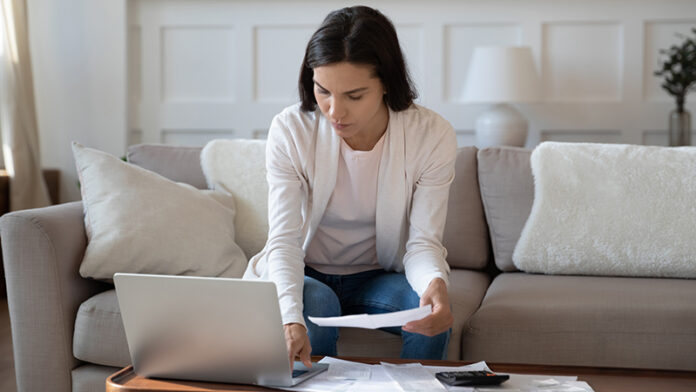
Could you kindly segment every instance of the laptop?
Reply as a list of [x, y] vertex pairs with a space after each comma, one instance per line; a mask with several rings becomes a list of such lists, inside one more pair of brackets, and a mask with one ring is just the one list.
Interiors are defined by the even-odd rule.
[[295, 362], [291, 373], [275, 284], [267, 281], [253, 281], [237, 279], [117, 273], [113, 277], [134, 371], [144, 377], [288, 387], [296, 385], [327, 369], [328, 365], [315, 363], [309, 369], [300, 362]]

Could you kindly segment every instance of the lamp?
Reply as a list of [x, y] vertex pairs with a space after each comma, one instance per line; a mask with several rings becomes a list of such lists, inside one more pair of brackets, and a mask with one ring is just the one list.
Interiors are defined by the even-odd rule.
[[476, 140], [479, 148], [499, 145], [524, 146], [527, 138], [528, 124], [526, 118], [517, 110], [506, 103], [515, 102], [527, 102], [538, 101], [540, 97], [540, 80], [533, 61], [531, 49], [527, 47], [476, 47], [473, 52], [462, 99], [466, 102], [477, 103], [494, 103], [495, 105], [482, 113], [476, 120]]

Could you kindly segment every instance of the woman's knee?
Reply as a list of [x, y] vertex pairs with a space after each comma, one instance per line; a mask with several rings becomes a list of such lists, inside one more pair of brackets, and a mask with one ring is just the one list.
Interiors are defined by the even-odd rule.
[[303, 297], [304, 310], [303, 312], [306, 316], [329, 317], [341, 315], [341, 308], [339, 300], [337, 296], [329, 286], [313, 278], [305, 276], [304, 280]]

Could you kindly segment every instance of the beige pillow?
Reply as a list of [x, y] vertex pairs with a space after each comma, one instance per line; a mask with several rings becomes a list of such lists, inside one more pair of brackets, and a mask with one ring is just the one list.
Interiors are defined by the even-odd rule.
[[119, 272], [207, 276], [242, 277], [247, 261], [242, 251], [235, 242], [234, 220], [235, 216], [234, 200], [231, 196], [209, 191], [201, 191], [189, 185], [173, 182], [157, 174], [125, 162], [109, 154], [73, 143], [73, 151], [80, 180], [88, 244], [79, 272], [84, 277], [110, 281], [114, 273]]
[[235, 222], [237, 237], [237, 242], [244, 251], [248, 259], [262, 250], [266, 243], [268, 232], [268, 187], [266, 178], [265, 155], [266, 140], [253, 140], [235, 139], [227, 140], [221, 139], [209, 142], [201, 152], [201, 165], [210, 189], [225, 191], [234, 196], [237, 208], [237, 214]]

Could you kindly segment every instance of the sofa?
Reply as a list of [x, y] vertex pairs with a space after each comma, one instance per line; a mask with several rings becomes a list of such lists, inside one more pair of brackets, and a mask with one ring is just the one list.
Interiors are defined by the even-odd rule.
[[[468, 361], [652, 369], [696, 370], [696, 280], [686, 279], [642, 278], [529, 274], [516, 269], [511, 256], [534, 201], [534, 182], [530, 167], [530, 150], [515, 148], [487, 148], [463, 147], [458, 150], [455, 181], [451, 186], [444, 240], [451, 269], [449, 292], [454, 318], [447, 358]], [[103, 391], [105, 378], [131, 362], [113, 285], [81, 277], [78, 271], [87, 243], [81, 201], [51, 207], [13, 212], [0, 218], [0, 232], [6, 277], [18, 391]], [[130, 146], [127, 161], [166, 177], [203, 189], [208, 187], [200, 165], [200, 148], [157, 145]], [[341, 329], [338, 347], [339, 355], [398, 357], [401, 339], [380, 330]]]

